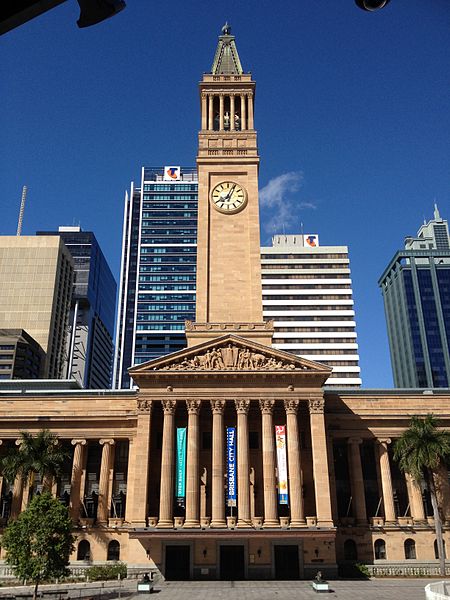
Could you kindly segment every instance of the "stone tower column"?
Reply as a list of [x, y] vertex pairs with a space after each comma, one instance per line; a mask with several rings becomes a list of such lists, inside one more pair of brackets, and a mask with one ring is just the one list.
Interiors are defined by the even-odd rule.
[[161, 471], [160, 504], [158, 528], [173, 528], [173, 508], [174, 486], [174, 458], [175, 454], [174, 443], [174, 418], [176, 405], [176, 401], [172, 400], [164, 400], [162, 403], [164, 414], [162, 448]]
[[226, 527], [225, 514], [224, 489], [224, 473], [225, 469], [224, 452], [224, 429], [223, 416], [225, 405], [225, 400], [211, 400], [211, 408], [213, 416], [212, 435], [212, 515], [211, 526], [217, 528], [222, 528]]
[[299, 527], [306, 523], [304, 512], [301, 469], [300, 445], [297, 416], [299, 401], [297, 399], [284, 401], [287, 423], [287, 441], [288, 463], [289, 496], [290, 508], [291, 527]]
[[319, 526], [328, 527], [333, 527], [331, 507], [330, 489], [326, 434], [326, 429], [324, 415], [324, 401], [323, 397], [318, 397], [309, 400], [311, 434], [313, 467], [317, 520]]
[[199, 467], [199, 416], [201, 405], [201, 400], [187, 400], [186, 402], [188, 413], [187, 448], [186, 490], [186, 518], [184, 526], [188, 528], [193, 528], [200, 527], [199, 510], [199, 488], [200, 484]]
[[250, 405], [250, 400], [244, 399], [239, 400], [235, 400], [237, 415], [237, 456], [238, 478], [238, 522], [237, 526], [246, 528], [251, 526], [250, 504], [250, 488], [249, 445], [248, 420], [248, 412]]
[[355, 515], [357, 524], [367, 524], [367, 517], [365, 497], [364, 483], [360, 451], [360, 446], [362, 442], [362, 438], [349, 438], [348, 443], [348, 448], [351, 482], [351, 489], [353, 498], [355, 505]]
[[74, 439], [70, 442], [74, 447], [74, 453], [71, 478], [70, 499], [70, 504], [69, 509], [71, 518], [74, 523], [78, 522], [80, 516], [81, 500], [81, 482], [86, 443], [86, 439]]
[[275, 446], [273, 420], [273, 414], [274, 400], [266, 399], [259, 402], [262, 415], [262, 451], [263, 473], [264, 505], [264, 527], [278, 527], [279, 525], [277, 510], [276, 483], [275, 470]]
[[98, 502], [97, 521], [100, 523], [106, 524], [108, 522], [109, 508], [109, 493], [110, 471], [112, 467], [114, 439], [100, 439], [99, 443], [103, 446], [102, 453], [100, 474], [99, 483], [99, 495]]
[[385, 517], [386, 523], [394, 523], [396, 519], [391, 475], [388, 451], [388, 446], [391, 442], [391, 438], [378, 439], [379, 444], [378, 447], [382, 489]]

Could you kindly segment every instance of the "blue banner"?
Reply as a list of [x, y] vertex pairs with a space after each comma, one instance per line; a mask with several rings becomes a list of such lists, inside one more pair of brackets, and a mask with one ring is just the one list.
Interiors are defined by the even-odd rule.
[[186, 428], [177, 428], [177, 450], [176, 473], [176, 501], [179, 506], [185, 506], [186, 484]]
[[227, 434], [227, 505], [231, 507], [236, 507], [236, 427], [228, 427], [226, 432]]

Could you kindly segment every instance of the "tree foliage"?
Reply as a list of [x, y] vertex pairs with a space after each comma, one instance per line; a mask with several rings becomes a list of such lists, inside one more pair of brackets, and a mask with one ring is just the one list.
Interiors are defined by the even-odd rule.
[[445, 552], [443, 543], [442, 520], [438, 504], [434, 477], [440, 466], [448, 464], [450, 457], [450, 432], [438, 429], [438, 421], [431, 413], [424, 417], [412, 416], [409, 427], [396, 442], [394, 448], [394, 458], [402, 471], [409, 473], [418, 484], [425, 483], [429, 491], [432, 505], [441, 575], [445, 577]]
[[120, 575], [120, 579], [125, 579], [127, 576], [127, 566], [122, 562], [112, 562], [111, 564], [105, 565], [101, 565], [90, 567], [87, 571], [87, 575], [90, 581], [110, 580], [117, 579]]
[[34, 497], [26, 510], [7, 526], [1, 540], [1, 545], [6, 551], [6, 563], [12, 566], [15, 574], [21, 580], [33, 581], [36, 585], [35, 594], [37, 593], [37, 587], [40, 582], [62, 577], [68, 574], [69, 557], [74, 548], [74, 537], [71, 532], [72, 524], [67, 508], [46, 492]]
[[28, 480], [35, 473], [39, 474], [43, 483], [48, 482], [45, 487], [49, 487], [52, 478], [57, 477], [61, 473], [64, 462], [68, 457], [68, 453], [62, 448], [56, 435], [47, 430], [41, 430], [34, 436], [25, 430], [20, 433], [20, 443], [17, 447], [12, 449], [5, 455], [1, 461], [1, 467], [4, 477], [12, 484], [18, 475], [24, 481]]

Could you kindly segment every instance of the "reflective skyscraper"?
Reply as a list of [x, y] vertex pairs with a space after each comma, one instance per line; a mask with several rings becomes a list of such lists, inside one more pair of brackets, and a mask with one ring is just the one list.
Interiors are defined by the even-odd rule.
[[120, 283], [114, 373], [114, 384], [118, 389], [130, 387], [131, 383], [127, 371], [129, 367], [181, 349], [186, 346], [184, 322], [194, 318], [195, 310], [198, 182], [195, 168], [187, 167], [161, 166], [142, 169], [141, 187], [135, 188], [132, 183], [130, 193], [126, 193], [125, 202], [122, 247], [121, 278]]
[[450, 382], [450, 239], [447, 220], [442, 219], [435, 205], [434, 218], [421, 226], [416, 237], [406, 237], [404, 250], [397, 252], [385, 270], [379, 281], [384, 300], [395, 387], [448, 387]]

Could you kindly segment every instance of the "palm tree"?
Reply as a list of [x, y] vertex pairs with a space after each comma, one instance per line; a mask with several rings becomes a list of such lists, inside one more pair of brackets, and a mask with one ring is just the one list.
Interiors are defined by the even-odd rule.
[[54, 477], [56, 477], [61, 473], [63, 465], [70, 454], [62, 448], [59, 442], [58, 437], [47, 430], [41, 430], [34, 436], [30, 433], [26, 431], [20, 432], [19, 448], [13, 448], [1, 459], [0, 464], [4, 476], [12, 485], [18, 476], [25, 482], [29, 481], [30, 488], [35, 474], [39, 474], [43, 485], [43, 489], [49, 491]]
[[445, 577], [445, 556], [442, 532], [442, 521], [438, 506], [434, 476], [440, 465], [447, 463], [450, 458], [450, 432], [437, 429], [438, 421], [431, 413], [424, 417], [412, 416], [409, 427], [396, 442], [394, 448], [394, 458], [403, 472], [409, 473], [418, 484], [425, 482], [431, 497], [441, 575]]

